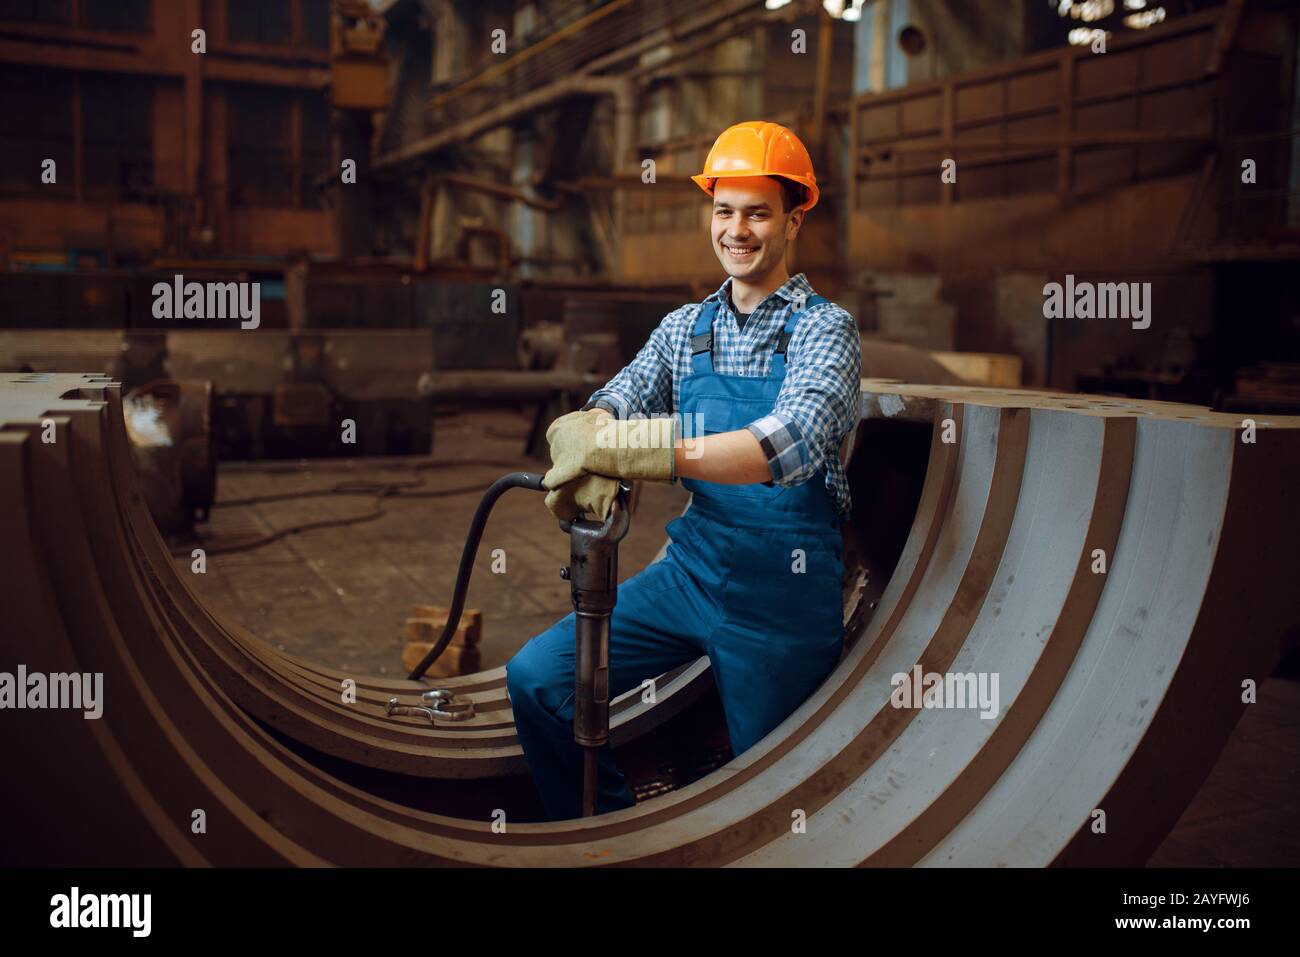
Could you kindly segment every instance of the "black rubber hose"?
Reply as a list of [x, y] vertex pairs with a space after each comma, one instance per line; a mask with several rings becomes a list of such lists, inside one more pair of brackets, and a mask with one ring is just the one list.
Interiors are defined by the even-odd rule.
[[498, 479], [485, 492], [475, 512], [461, 558], [452, 602], [449, 612], [447, 624], [441, 637], [408, 676], [411, 681], [420, 679], [449, 643], [459, 623], [463, 609], [469, 582], [478, 547], [489, 515], [497, 499], [508, 489], [518, 487], [544, 492], [549, 490], [542, 484], [542, 474], [523, 472], [512, 472]]

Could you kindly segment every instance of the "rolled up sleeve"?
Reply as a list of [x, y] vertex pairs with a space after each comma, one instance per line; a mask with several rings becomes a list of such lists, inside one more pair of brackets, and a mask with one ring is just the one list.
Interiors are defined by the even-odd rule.
[[828, 456], [837, 455], [841, 439], [856, 425], [860, 390], [861, 354], [859, 334], [853, 317], [839, 306], [829, 302], [811, 309], [800, 321], [788, 346], [786, 375], [771, 412], [745, 426], [758, 440], [767, 458], [773, 485], [796, 486], [808, 481], [826, 462]]

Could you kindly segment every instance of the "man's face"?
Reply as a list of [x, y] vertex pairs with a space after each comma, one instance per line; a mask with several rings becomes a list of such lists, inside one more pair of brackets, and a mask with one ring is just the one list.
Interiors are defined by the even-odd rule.
[[715, 184], [711, 234], [714, 249], [725, 271], [734, 278], [751, 281], [759, 280], [783, 261], [787, 242], [797, 234], [804, 212], [799, 208], [787, 214], [782, 211], [782, 191], [777, 182], [764, 176], [754, 177], [719, 178]]

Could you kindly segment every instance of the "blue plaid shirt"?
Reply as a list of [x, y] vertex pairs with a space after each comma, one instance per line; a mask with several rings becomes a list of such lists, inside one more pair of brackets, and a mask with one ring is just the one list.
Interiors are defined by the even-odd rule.
[[[799, 321], [787, 348], [785, 377], [771, 412], [745, 426], [758, 439], [767, 457], [773, 483], [789, 486], [802, 485], [824, 466], [826, 486], [842, 517], [850, 513], [851, 499], [845, 474], [838, 457], [840, 441], [858, 422], [861, 364], [859, 333], [852, 315], [832, 302], [810, 307]], [[730, 277], [701, 303], [686, 304], [665, 316], [633, 360], [592, 396], [584, 408], [602, 406], [622, 420], [636, 413], [648, 417], [678, 411], [681, 379], [692, 373], [690, 339], [694, 324], [705, 303], [715, 300], [720, 304], [714, 324], [713, 365], [716, 373], [759, 377], [768, 375], [772, 354], [785, 323], [814, 291], [802, 272], [765, 297], [740, 330], [731, 305]]]

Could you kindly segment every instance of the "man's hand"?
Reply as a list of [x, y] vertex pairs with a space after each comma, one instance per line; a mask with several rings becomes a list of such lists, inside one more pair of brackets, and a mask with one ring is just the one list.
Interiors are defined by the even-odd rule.
[[583, 512], [592, 513], [599, 521], [607, 518], [618, 493], [619, 480], [601, 475], [588, 474], [568, 482], [548, 492], [545, 498], [545, 505], [558, 520], [577, 520]]
[[583, 475], [592, 474], [631, 480], [640, 479], [668, 482], [674, 479], [674, 439], [675, 421], [672, 417], [619, 421], [602, 408], [595, 408], [584, 412], [574, 412], [556, 419], [546, 431], [553, 465], [543, 478], [543, 485], [553, 490]]

